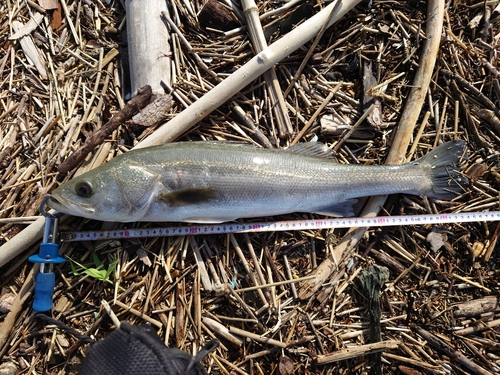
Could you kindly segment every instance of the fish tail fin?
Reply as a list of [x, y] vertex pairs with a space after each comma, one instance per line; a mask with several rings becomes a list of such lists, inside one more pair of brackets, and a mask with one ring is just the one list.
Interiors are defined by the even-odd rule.
[[429, 191], [424, 194], [431, 198], [438, 199], [449, 200], [464, 192], [467, 189], [469, 181], [461, 172], [460, 161], [467, 158], [466, 149], [466, 142], [462, 140], [456, 140], [447, 142], [439, 146], [421, 158], [411, 163], [419, 166], [430, 173], [431, 186]]

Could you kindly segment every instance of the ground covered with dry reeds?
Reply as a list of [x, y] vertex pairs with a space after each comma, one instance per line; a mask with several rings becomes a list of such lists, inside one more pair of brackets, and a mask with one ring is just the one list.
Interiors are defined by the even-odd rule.
[[[220, 338], [221, 346], [202, 362], [211, 374], [345, 374], [349, 373], [456, 374], [489, 374], [500, 373], [499, 222], [291, 231], [264, 233], [166, 237], [61, 243], [60, 254], [69, 260], [57, 267], [53, 310], [44, 318], [32, 311], [33, 264], [26, 259], [38, 251], [40, 237], [26, 231], [39, 216], [38, 207], [43, 197], [76, 173], [90, 169], [134, 147], [203, 96], [258, 53], [242, 20], [232, 14], [214, 22], [212, 14], [199, 16], [202, 2], [169, 1], [171, 29], [171, 80], [163, 84], [172, 101], [163, 103], [161, 118], [150, 122], [130, 117], [153, 100], [146, 88], [137, 107], [126, 106], [131, 97], [124, 2], [75, 0], [33, 1], [9, 0], [0, 2], [0, 251], [20, 235], [34, 239], [0, 267], [0, 351], [2, 374], [74, 374], [91, 341], [104, 339], [115, 327], [110, 315], [137, 325], [151, 323], [167, 346], [195, 353], [212, 338]], [[459, 139], [468, 141], [468, 157], [462, 168], [471, 185], [451, 201], [435, 201], [413, 196], [390, 196], [382, 207], [381, 215], [499, 211], [500, 153], [499, 16], [497, 1], [456, 0], [443, 5], [441, 1], [362, 1], [332, 26], [272, 67], [272, 73], [258, 78], [175, 140], [237, 140], [263, 147], [280, 147], [316, 139], [330, 146], [340, 163], [384, 164], [416, 159], [447, 140]], [[257, 7], [268, 46], [329, 4], [318, 1], [258, 1]], [[158, 223], [116, 224], [71, 217], [61, 222], [61, 231], [160, 227]], [[276, 101], [269, 80], [275, 76], [284, 99]], [[316, 215], [293, 214], [264, 220], [311, 219]], [[429, 82], [428, 90], [418, 94], [420, 74]], [[429, 61], [429, 43], [437, 40], [436, 57]], [[361, 216], [383, 204], [370, 200]]]

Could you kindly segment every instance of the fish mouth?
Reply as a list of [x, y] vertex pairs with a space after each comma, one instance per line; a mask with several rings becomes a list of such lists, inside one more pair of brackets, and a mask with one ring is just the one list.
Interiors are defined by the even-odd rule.
[[87, 204], [73, 201], [60, 196], [55, 197], [53, 194], [48, 200], [47, 205], [56, 211], [61, 213], [89, 218], [91, 218], [95, 213], [95, 209]]

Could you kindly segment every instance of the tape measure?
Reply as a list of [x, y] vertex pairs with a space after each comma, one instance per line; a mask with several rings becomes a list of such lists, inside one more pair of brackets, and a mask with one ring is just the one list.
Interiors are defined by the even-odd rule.
[[493, 221], [500, 221], [500, 211], [492, 211], [490, 212], [478, 212], [443, 214], [435, 214], [413, 215], [368, 217], [334, 218], [310, 220], [298, 220], [246, 223], [229, 223], [202, 225], [190, 225], [147, 228], [130, 228], [114, 230], [94, 231], [61, 232], [60, 237], [63, 242], [90, 241], [116, 239], [146, 238], [168, 236], [221, 234], [284, 231], [342, 228], [381, 226], [394, 226], [436, 224]]

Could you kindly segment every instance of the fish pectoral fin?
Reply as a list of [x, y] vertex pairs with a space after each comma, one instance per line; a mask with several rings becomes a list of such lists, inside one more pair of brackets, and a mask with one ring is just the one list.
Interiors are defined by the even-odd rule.
[[345, 217], [354, 216], [354, 212], [357, 207], [358, 199], [349, 199], [326, 206], [315, 209], [311, 212], [318, 214], [329, 216], [340, 217]]
[[207, 203], [214, 200], [218, 198], [218, 193], [217, 189], [208, 187], [200, 187], [198, 188], [186, 188], [171, 192], [159, 194], [157, 200], [167, 203], [170, 207], [179, 207], [189, 205]]

